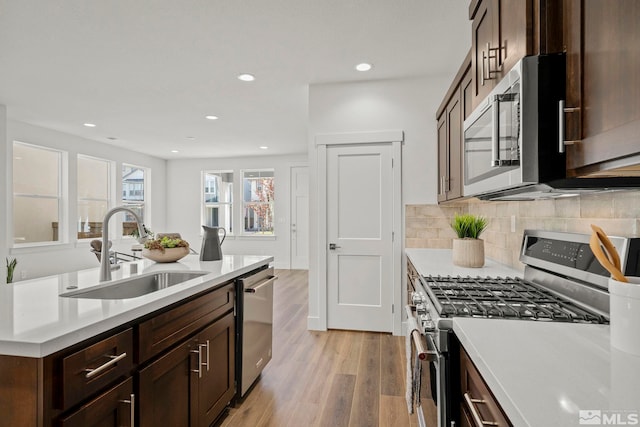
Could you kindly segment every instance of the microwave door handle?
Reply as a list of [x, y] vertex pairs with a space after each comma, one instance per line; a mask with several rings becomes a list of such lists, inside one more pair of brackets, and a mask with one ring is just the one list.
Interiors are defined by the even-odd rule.
[[494, 96], [492, 103], [492, 138], [491, 136], [492, 145], [491, 168], [500, 166], [500, 152], [499, 154], [500, 144], [499, 140], [500, 134], [499, 128], [500, 122], [500, 101], [499, 96]]

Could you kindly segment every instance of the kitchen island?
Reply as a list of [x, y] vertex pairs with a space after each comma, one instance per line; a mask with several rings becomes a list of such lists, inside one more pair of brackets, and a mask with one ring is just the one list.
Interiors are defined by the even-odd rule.
[[191, 255], [176, 263], [158, 264], [145, 260], [123, 264], [113, 274], [113, 282], [161, 272], [200, 272], [201, 276], [138, 297], [125, 299], [94, 299], [65, 297], [59, 295], [98, 287], [99, 268], [26, 281], [0, 287], [0, 302], [2, 321], [0, 325], [0, 380], [4, 386], [0, 390], [0, 426], [20, 426], [159, 425], [177, 425], [208, 426], [223, 410], [235, 393], [235, 294], [237, 278], [265, 267], [274, 259], [269, 256], [226, 256], [220, 261], [201, 262]]

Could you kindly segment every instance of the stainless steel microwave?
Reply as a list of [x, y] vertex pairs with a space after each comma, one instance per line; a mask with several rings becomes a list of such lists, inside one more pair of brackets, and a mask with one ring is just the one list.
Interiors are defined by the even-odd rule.
[[565, 91], [565, 59], [563, 54], [525, 57], [514, 66], [464, 122], [463, 156], [464, 196], [482, 197], [489, 194], [494, 195], [513, 190], [565, 178], [566, 163], [562, 139], [559, 135], [561, 131], [559, 110]]

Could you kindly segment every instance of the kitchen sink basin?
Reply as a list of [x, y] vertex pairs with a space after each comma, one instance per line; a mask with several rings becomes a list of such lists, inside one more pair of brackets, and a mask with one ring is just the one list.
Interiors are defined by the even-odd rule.
[[149, 294], [184, 282], [208, 274], [205, 272], [158, 272], [155, 273], [119, 280], [113, 283], [108, 283], [89, 288], [77, 290], [59, 295], [65, 297], [95, 299], [124, 299], [133, 298]]

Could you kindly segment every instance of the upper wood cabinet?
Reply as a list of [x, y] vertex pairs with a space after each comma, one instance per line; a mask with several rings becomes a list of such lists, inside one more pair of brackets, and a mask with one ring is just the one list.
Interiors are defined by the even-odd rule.
[[561, 28], [559, 24], [560, 6], [559, 2], [552, 0], [472, 0], [469, 9], [469, 18], [472, 22], [472, 103], [473, 109], [482, 101], [509, 70], [523, 57], [528, 55], [560, 52], [562, 47], [561, 40]]
[[463, 188], [462, 154], [463, 132], [463, 121], [470, 112], [471, 79], [470, 70], [470, 53], [465, 59], [442, 103], [436, 114], [437, 122], [438, 148], [438, 203], [462, 197]]
[[567, 93], [565, 113], [566, 127], [565, 138], [571, 145], [567, 146], [567, 172], [573, 176], [582, 176], [627, 165], [640, 163], [640, 76], [640, 3], [636, 0], [563, 0], [564, 44], [567, 55]]

